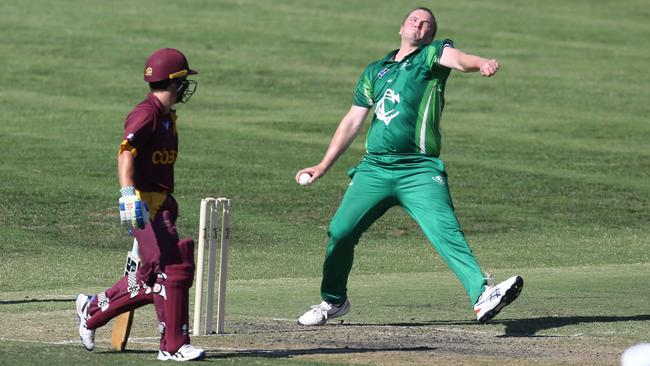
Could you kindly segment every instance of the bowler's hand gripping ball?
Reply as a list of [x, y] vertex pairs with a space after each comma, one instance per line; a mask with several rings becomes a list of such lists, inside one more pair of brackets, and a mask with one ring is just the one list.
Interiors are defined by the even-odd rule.
[[304, 173], [299, 176], [299, 183], [301, 186], [305, 186], [310, 184], [311, 175], [307, 173]]

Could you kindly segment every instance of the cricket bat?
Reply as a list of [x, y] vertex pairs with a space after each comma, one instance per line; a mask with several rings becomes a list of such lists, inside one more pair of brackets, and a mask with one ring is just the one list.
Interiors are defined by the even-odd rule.
[[[125, 350], [127, 342], [129, 337], [134, 315], [134, 310], [129, 311], [119, 315], [114, 318], [113, 329], [111, 340], [112, 345], [114, 349], [121, 352]], [[134, 273], [137, 271], [140, 261], [138, 249], [138, 242], [134, 237], [132, 250], [128, 253], [126, 261], [124, 274], [125, 276], [130, 273]]]

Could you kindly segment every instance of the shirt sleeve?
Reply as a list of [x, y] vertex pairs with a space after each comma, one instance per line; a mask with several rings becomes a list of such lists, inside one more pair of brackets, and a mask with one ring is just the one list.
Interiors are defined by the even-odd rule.
[[363, 72], [360, 77], [356, 85], [354, 97], [353, 101], [353, 105], [367, 108], [371, 108], [374, 103], [372, 98], [373, 96], [373, 90], [372, 79], [370, 71], [371, 67], [369, 65]]
[[146, 145], [153, 132], [154, 124], [154, 117], [152, 112], [145, 108], [139, 109], [135, 108], [126, 118], [123, 139], [120, 145], [119, 154], [127, 150], [136, 156], [139, 149]]
[[449, 47], [454, 48], [454, 42], [448, 38], [444, 40], [434, 40], [431, 44], [427, 46], [427, 63], [430, 69], [435, 65], [439, 65], [439, 61], [442, 55], [442, 53], [445, 47]]

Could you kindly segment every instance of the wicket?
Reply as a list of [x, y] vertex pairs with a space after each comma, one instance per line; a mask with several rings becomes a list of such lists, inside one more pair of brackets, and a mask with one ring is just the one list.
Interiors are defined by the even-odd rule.
[[[213, 333], [214, 291], [215, 278], [217, 227], [220, 204], [221, 206], [220, 259], [216, 334], [224, 334], [224, 318], [227, 269], [230, 229], [230, 199], [223, 197], [218, 198], [206, 198], [201, 200], [199, 230], [199, 240], [196, 266], [195, 297], [193, 325], [193, 335], [208, 335]], [[205, 320], [203, 332], [201, 332], [201, 322], [203, 299], [204, 254], [206, 237], [209, 241], [207, 292], [207, 298], [205, 306]]]

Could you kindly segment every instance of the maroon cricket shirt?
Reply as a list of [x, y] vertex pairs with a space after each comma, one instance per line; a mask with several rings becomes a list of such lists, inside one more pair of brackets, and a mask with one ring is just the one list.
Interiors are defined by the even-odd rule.
[[143, 192], [156, 192], [165, 191], [172, 194], [174, 187], [174, 173], [173, 169], [178, 153], [178, 137], [176, 127], [176, 117], [174, 109], [169, 113], [165, 113], [164, 105], [150, 92], [146, 99], [137, 105], [128, 115], [126, 119], [122, 145], [120, 151], [129, 150], [134, 154], [134, 181], [136, 189]]

